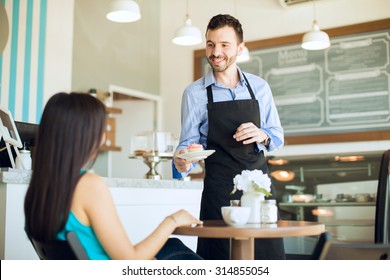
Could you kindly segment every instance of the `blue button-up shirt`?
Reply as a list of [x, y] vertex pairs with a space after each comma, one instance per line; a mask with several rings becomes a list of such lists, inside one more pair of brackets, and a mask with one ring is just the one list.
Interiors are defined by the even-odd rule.
[[[188, 86], [183, 93], [181, 108], [181, 133], [177, 151], [186, 148], [189, 144], [194, 143], [202, 144], [205, 149], [207, 149], [208, 120], [207, 104], [208, 102], [207, 95], [207, 87], [212, 84], [212, 89], [214, 102], [251, 99], [242, 71], [238, 68], [240, 80], [234, 89], [227, 88], [226, 86], [217, 83], [211, 70], [203, 77]], [[284, 136], [279, 117], [273, 98], [271, 90], [268, 84], [264, 79], [249, 73], [244, 73], [259, 103], [260, 114], [261, 118], [261, 128], [270, 138], [270, 143], [268, 147], [258, 144], [258, 150], [271, 151], [276, 150], [282, 147], [284, 143]], [[173, 164], [173, 178], [181, 178], [187, 176], [188, 173], [179, 173]]]

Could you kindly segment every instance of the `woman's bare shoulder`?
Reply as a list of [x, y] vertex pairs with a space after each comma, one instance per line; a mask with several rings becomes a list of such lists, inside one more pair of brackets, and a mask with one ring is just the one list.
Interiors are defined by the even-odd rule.
[[83, 175], [80, 179], [79, 183], [78, 184], [78, 188], [82, 190], [81, 191], [93, 192], [100, 191], [104, 191], [102, 192], [108, 191], [108, 187], [106, 183], [101, 176], [98, 175], [90, 172], [88, 172]]
[[88, 180], [86, 181], [100, 182], [98, 181], [104, 182], [103, 178], [100, 176], [92, 172], [86, 172], [85, 174], [81, 176], [81, 179]]
[[79, 220], [84, 224], [88, 226], [92, 225], [91, 218], [94, 213], [98, 212], [101, 207], [105, 208], [107, 205], [111, 205], [112, 201], [110, 192], [107, 185], [104, 181], [102, 177], [92, 173], [87, 173], [82, 175], [76, 187], [74, 194], [71, 208], [74, 213]]

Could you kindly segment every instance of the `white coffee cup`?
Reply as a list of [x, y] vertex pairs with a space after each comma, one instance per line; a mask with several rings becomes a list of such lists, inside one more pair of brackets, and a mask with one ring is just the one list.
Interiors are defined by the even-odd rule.
[[247, 223], [250, 216], [250, 207], [230, 206], [223, 206], [222, 208], [221, 206], [221, 211], [223, 219], [228, 225], [235, 226], [243, 225]]

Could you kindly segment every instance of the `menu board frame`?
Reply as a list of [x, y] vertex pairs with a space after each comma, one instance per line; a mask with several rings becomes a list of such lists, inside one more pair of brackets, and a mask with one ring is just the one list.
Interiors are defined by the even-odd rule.
[[[381, 129], [365, 131], [352, 131], [345, 130], [345, 132], [335, 131], [322, 131], [318, 133], [314, 131], [309, 134], [306, 133], [290, 135], [285, 135], [285, 144], [311, 144], [318, 143], [341, 142], [366, 141], [390, 140], [390, 129], [386, 128], [382, 130]], [[390, 29], [390, 18], [368, 22], [346, 26], [323, 30], [329, 35], [332, 40], [340, 36], [357, 35], [370, 32], [375, 32], [387, 29]], [[246, 45], [250, 51], [277, 48], [289, 47], [293, 44], [300, 44], [303, 34], [296, 34], [292, 35], [249, 42], [246, 42]], [[202, 70], [202, 60], [205, 56], [205, 49], [194, 50], [194, 80], [198, 79], [203, 75]]]

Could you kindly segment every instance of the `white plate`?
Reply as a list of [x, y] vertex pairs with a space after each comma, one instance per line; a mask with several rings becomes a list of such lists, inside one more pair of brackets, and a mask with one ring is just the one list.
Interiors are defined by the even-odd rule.
[[189, 152], [185, 153], [179, 154], [177, 156], [188, 161], [193, 161], [206, 159], [209, 156], [215, 152], [215, 150], [204, 150], [202, 151]]

